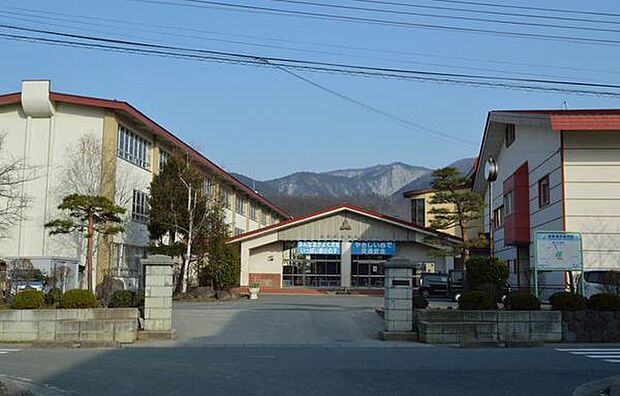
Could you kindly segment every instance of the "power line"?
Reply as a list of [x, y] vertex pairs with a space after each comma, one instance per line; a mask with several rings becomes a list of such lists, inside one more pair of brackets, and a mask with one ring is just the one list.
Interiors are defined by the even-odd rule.
[[[208, 38], [201, 36], [179, 34], [178, 31], [183, 31], [211, 35], [238, 37], [256, 39], [256, 38], [274, 42], [298, 44], [366, 52], [391, 54], [403, 56], [418, 56], [436, 58], [442, 58], [493, 64], [524, 66], [557, 70], [584, 71], [589, 72], [618, 74], [620, 71], [565, 66], [540, 64], [476, 58], [449, 56], [427, 53], [392, 50], [381, 48], [373, 48], [358, 46], [327, 43], [321, 43], [245, 34], [233, 34], [201, 29], [145, 23], [141, 21], [140, 26], [145, 26], [169, 30], [173, 32], [152, 32], [158, 34], [163, 34], [187, 38], [192, 38], [258, 47], [332, 54], [327, 52], [281, 46], [275, 46], [259, 43], [251, 43], [233, 40], [227, 40]], [[51, 18], [49, 14], [83, 19], [91, 21], [101, 21], [132, 26], [129, 30], [140, 31], [149, 31], [141, 29], [135, 29], [136, 22], [127, 20], [62, 13], [46, 10], [29, 9], [16, 7], [10, 9], [25, 11], [33, 15], [0, 10], [1, 13], [32, 16], [36, 18], [59, 20], [91, 25], [92, 22], [73, 21], [62, 18]], [[517, 74], [531, 74], [529, 73], [517, 73], [511, 72]], [[448, 67], [455, 67], [448, 65], [440, 65]], [[439, 64], [429, 64], [435, 66]], [[462, 66], [457, 67], [466, 68]]]
[[[527, 76], [557, 78], [556, 75], [552, 75], [528, 72], [523, 72], [512, 70], [500, 70], [483, 67], [477, 67], [458, 65], [460, 66], [432, 62], [428, 62], [372, 56], [368, 56], [329, 51], [259, 43], [254, 43], [245, 41], [213, 38], [201, 36], [184, 34], [175, 32], [168, 32], [130, 27], [128, 30], [138, 32], [145, 32], [160, 35], [220, 42], [245, 46], [266, 48], [317, 54], [337, 56], [340, 57], [344, 56], [385, 61], [400, 62], [445, 68], [457, 68], [465, 70], [469, 70]], [[0, 17], [14, 20], [30, 22], [47, 26], [54, 26], [78, 30], [80, 29], [66, 24], [66, 23], [114, 28], [114, 34], [119, 34], [118, 28], [107, 24], [88, 22], [64, 18], [46, 16], [34, 15], [27, 13], [4, 11], [0, 10]], [[113, 19], [112, 22], [129, 24], [133, 26], [132, 22]], [[160, 43], [179, 45], [181, 44], [168, 41], [155, 40]], [[177, 30], [173, 27], [157, 25], [144, 25], [147, 26], [156, 26], [162, 28]], [[48, 22], [48, 20], [59, 21], [64, 23], [62, 24]], [[15, 17], [11, 15], [24, 15], [30, 18]], [[93, 29], [92, 31], [97, 32], [109, 33], [110, 32]], [[359, 47], [339, 46], [354, 49], [359, 49]], [[107, 19], [105, 18], [92, 18], [95, 20]], [[75, 16], [88, 19], [91, 17]], [[426, 54], [419, 54], [422, 56], [431, 56]], [[1, 14], [9, 14], [9, 16], [2, 16]], [[400, 53], [400, 51], [390, 51], [393, 52]], [[40, 19], [44, 21], [36, 20]]]
[[476, 79], [494, 81], [505, 81], [525, 83], [536, 83], [594, 88], [605, 88], [620, 89], [620, 85], [592, 83], [587, 82], [520, 78], [456, 73], [450, 73], [430, 71], [369, 66], [307, 60], [278, 57], [271, 57], [260, 55], [218, 51], [196, 48], [173, 46], [99, 37], [94, 36], [73, 34], [41, 29], [36, 29], [4, 24], [0, 24], [0, 28], [65, 37], [117, 44], [131, 45], [135, 46], [167, 50], [173, 50], [208, 54], [238, 58], [247, 60], [264, 62], [265, 59], [274, 62], [284, 62], [296, 65], [304, 65], [350, 69], [366, 72], [393, 73], [408, 75], [470, 79]]
[[536, 19], [555, 20], [607, 24], [617, 25], [619, 22], [600, 19], [577, 18], [571, 17], [565, 17], [554, 15], [548, 15], [532, 14], [509, 12], [485, 10], [467, 8], [440, 6], [436, 6], [405, 3], [392, 1], [370, 0], [350, 0], [348, 1], [370, 4], [377, 4], [411, 8], [434, 9], [448, 11], [455, 11], [467, 13], [508, 16], [513, 17], [523, 17]]
[[455, 140], [472, 147], [478, 147], [477, 143], [459, 136], [449, 134], [418, 124], [372, 106], [332, 89], [300, 75], [282, 66], [277, 66], [277, 68], [298, 79], [304, 82], [360, 107], [368, 111], [379, 115], [407, 128], [418, 132], [422, 131], [451, 142]]
[[553, 8], [548, 8], [529, 6], [522, 6], [501, 4], [481, 2], [462, 0], [428, 0], [434, 2], [449, 3], [473, 5], [480, 6], [501, 8], [516, 9], [539, 11], [573, 14], [594, 15], [610, 17], [620, 17], [620, 14], [615, 13], [601, 12], [582, 10], [561, 9]]
[[537, 27], [572, 30], [620, 33], [620, 30], [603, 28], [586, 27], [567, 25], [548, 24], [542, 23], [519, 21], [513, 21], [473, 17], [469, 17], [453, 15], [429, 14], [429, 13], [402, 11], [374, 8], [322, 3], [312, 1], [298, 0], [270, 0], [274, 2], [314, 6], [348, 10], [372, 12], [404, 16], [420, 16], [425, 17], [476, 22], [480, 22], [520, 26]]
[[311, 12], [269, 7], [264, 7], [204, 0], [185, 0], [187, 3], [177, 3], [160, 0], [130, 0], [137, 2], [153, 4], [200, 8], [227, 8], [240, 10], [252, 13], [261, 13], [279, 15], [285, 15], [305, 18], [335, 20], [349, 22], [408, 28], [426, 29], [459, 32], [475, 34], [493, 35], [511, 37], [568, 42], [596, 45], [616, 46], [620, 44], [620, 40], [613, 40], [597, 38], [576, 37], [546, 34], [530, 33], [461, 27], [446, 25], [407, 22], [384, 19], [349, 16], [325, 13]]
[[423, 71], [383, 68], [367, 66], [351, 65], [283, 58], [268, 57], [228, 52], [170, 46], [78, 35], [3, 25], [2, 28], [41, 33], [63, 37], [77, 38], [88, 42], [31, 36], [4, 34], [0, 36], [8, 39], [38, 42], [54, 45], [62, 45], [110, 51], [126, 52], [183, 59], [219, 62], [258, 66], [279, 66], [316, 72], [322, 72], [351, 75], [361, 77], [376, 77], [473, 86], [480, 87], [512, 89], [535, 91], [616, 97], [620, 97], [620, 92], [607, 90], [603, 91], [598, 89], [605, 88], [620, 89], [619, 85], [584, 83], [580, 82], [503, 78], [495, 76], [481, 76]]

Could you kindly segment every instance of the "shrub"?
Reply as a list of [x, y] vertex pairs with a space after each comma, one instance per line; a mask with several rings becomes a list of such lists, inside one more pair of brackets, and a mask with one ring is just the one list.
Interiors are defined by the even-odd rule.
[[550, 296], [549, 300], [552, 306], [553, 310], [569, 311], [573, 311], [584, 310], [587, 308], [587, 300], [582, 296], [574, 293], [566, 292], [558, 292]]
[[97, 301], [95, 296], [90, 290], [82, 289], [74, 289], [68, 291], [64, 293], [60, 303], [59, 308], [67, 309], [78, 308], [93, 308], [97, 307]]
[[498, 308], [496, 304], [487, 293], [479, 291], [471, 291], [469, 292], [464, 292], [461, 296], [458, 301], [458, 308], [462, 310], [489, 310]]
[[491, 263], [487, 257], [471, 257], [465, 264], [465, 279], [468, 290], [478, 290], [485, 285], [491, 284], [496, 286], [498, 288], [503, 286], [508, 278], [509, 274], [509, 271], [506, 263], [496, 258], [495, 257]]
[[539, 299], [531, 293], [525, 292], [518, 292], [509, 295], [506, 299], [504, 303], [504, 307], [508, 310], [516, 311], [520, 311], [541, 310], [541, 303]]
[[216, 249], [215, 246], [209, 256], [209, 260], [207, 264], [203, 269], [201, 276], [201, 285], [211, 284], [215, 290], [229, 290], [239, 284], [240, 270], [240, 260], [239, 255], [236, 249], [228, 245], [224, 245]]
[[139, 290], [141, 291], [136, 292], [134, 296], [134, 302], [133, 307], [142, 308], [144, 307], [145, 301], [145, 294], [144, 290]]
[[620, 311], [620, 295], [608, 293], [599, 293], [601, 294], [596, 294], [590, 297], [587, 304], [588, 308], [593, 310], [604, 311]]
[[48, 306], [51, 306], [56, 307], [61, 301], [63, 294], [60, 288], [51, 288], [45, 296], [45, 301]]
[[35, 290], [29, 289], [18, 292], [15, 296], [11, 304], [11, 309], [39, 309], [45, 307], [45, 296], [43, 292]]
[[108, 306], [111, 308], [128, 308], [133, 307], [135, 303], [135, 293], [131, 291], [127, 290], [120, 290], [115, 292], [111, 295], [110, 302]]
[[416, 309], [425, 309], [428, 307], [429, 303], [427, 299], [420, 295], [414, 295], [413, 298], [413, 308]]

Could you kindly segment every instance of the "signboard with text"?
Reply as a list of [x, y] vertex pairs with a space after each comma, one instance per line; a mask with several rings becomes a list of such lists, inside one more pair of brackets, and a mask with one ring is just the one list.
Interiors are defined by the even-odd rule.
[[301, 255], [341, 255], [341, 242], [335, 241], [297, 241], [297, 253]]
[[580, 233], [562, 232], [535, 232], [534, 242], [535, 244], [535, 257], [536, 269], [539, 271], [578, 271], [582, 270], [582, 243]]
[[352, 242], [351, 249], [351, 255], [387, 255], [392, 256], [396, 254], [396, 243], [389, 241], [356, 241]]

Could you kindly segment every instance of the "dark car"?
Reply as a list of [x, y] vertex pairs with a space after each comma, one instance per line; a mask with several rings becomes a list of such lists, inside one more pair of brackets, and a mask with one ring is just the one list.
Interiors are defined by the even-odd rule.
[[444, 295], [444, 296], [448, 294], [448, 277], [446, 274], [436, 273], [422, 273], [420, 278], [419, 289], [419, 293], [426, 298], [435, 295]]
[[[453, 301], [458, 302], [460, 297], [463, 292], [464, 276], [464, 271], [460, 270], [451, 270], [448, 275], [447, 290], [448, 295]], [[511, 286], [506, 282], [501, 288], [497, 298], [498, 298], [498, 302], [504, 302], [507, 297], [512, 291]]]

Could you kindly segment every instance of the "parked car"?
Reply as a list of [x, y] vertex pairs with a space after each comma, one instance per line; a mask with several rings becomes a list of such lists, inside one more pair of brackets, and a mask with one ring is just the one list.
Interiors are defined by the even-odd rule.
[[419, 289], [419, 293], [426, 298], [427, 298], [433, 295], [448, 295], [448, 277], [446, 274], [436, 273], [422, 273], [420, 278]]
[[[458, 302], [459, 299], [463, 292], [464, 278], [464, 270], [450, 270], [448, 277], [448, 282], [447, 287], [448, 295], [453, 301]], [[498, 296], [498, 302], [504, 302], [508, 296], [513, 291], [510, 285], [507, 281], [500, 289]]]
[[576, 284], [579, 285], [583, 277], [584, 287], [584, 297], [589, 298], [594, 294], [605, 293], [620, 293], [620, 271], [608, 270], [589, 270], [583, 272], [583, 275], [578, 275]]

